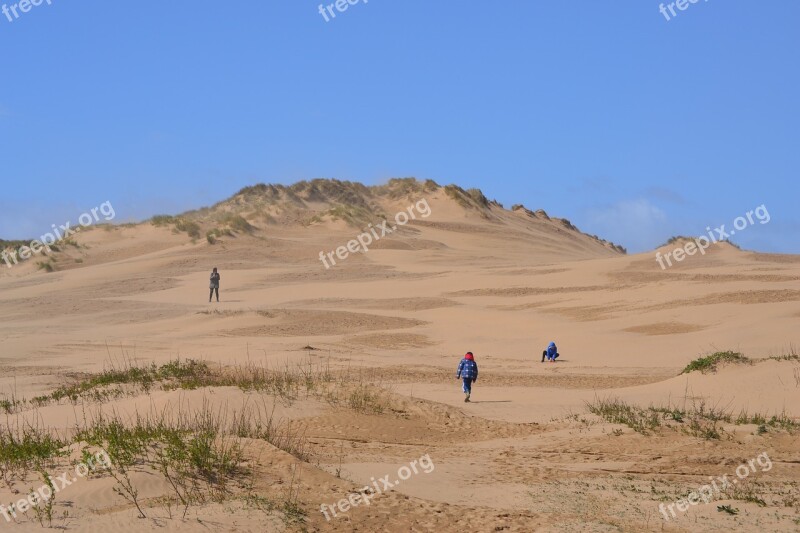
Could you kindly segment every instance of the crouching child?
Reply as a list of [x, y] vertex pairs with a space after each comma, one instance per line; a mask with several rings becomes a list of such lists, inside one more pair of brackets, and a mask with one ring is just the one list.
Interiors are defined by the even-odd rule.
[[559, 356], [558, 350], [556, 345], [554, 342], [550, 342], [546, 350], [543, 351], [542, 358], [541, 362], [545, 362], [545, 360], [550, 362], [554, 362]]

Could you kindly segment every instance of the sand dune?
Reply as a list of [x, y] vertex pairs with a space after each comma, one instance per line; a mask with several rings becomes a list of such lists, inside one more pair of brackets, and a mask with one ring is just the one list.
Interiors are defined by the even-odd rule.
[[[311, 183], [295, 189], [257, 188], [196, 214], [200, 238], [151, 223], [87, 231], [56, 257], [54, 273], [37, 272], [33, 261], [0, 271], [0, 385], [8, 422], [1, 433], [9, 435], [29, 425], [70, 438], [101, 414], [134, 423], [135, 415], [217, 413], [229, 422], [244, 410], [259, 407], [254, 419], [275, 424], [270, 439], [229, 428], [244, 446], [243, 472], [218, 493], [206, 489], [184, 516], [167, 479], [151, 464], [137, 464], [130, 474], [148, 518], [139, 518], [134, 503], [114, 491], [121, 481], [101, 474], [66, 487], [54, 501], [52, 524], [68, 530], [289, 531], [798, 531], [800, 520], [800, 359], [792, 355], [800, 342], [800, 257], [744, 252], [723, 243], [663, 271], [650, 253], [628, 256], [608, 243], [581, 233], [565, 221], [521, 208], [509, 211], [477, 194], [416, 183], [373, 190], [335, 183]], [[380, 213], [390, 216], [424, 197], [430, 202], [430, 218], [411, 220], [405, 228], [326, 270], [318, 256], [354, 239]], [[209, 370], [195, 382], [172, 374], [145, 382], [99, 382], [55, 399], [39, 399], [62, 386], [84, 383], [103, 369], [167, 364], [178, 359], [205, 361]], [[766, 452], [774, 467], [753, 473], [738, 486], [668, 522], [658, 510], [707, 482], [709, 476], [733, 475], [738, 465]], [[319, 507], [363, 492], [363, 487], [427, 454], [436, 466], [430, 473], [419, 472], [388, 491], [327, 521]], [[616, 401], [659, 420], [646, 430], [590, 412], [597, 399]], [[32, 465], [24, 471], [3, 472], [0, 503], [14, 502], [43, 481]], [[465, 404], [453, 371], [465, 351], [472, 350], [481, 368], [471, 404]], [[744, 353], [752, 361], [722, 364], [714, 371], [680, 373], [694, 359], [725, 350]], [[222, 272], [221, 303], [208, 303], [208, 273], [214, 265]], [[554, 339], [562, 355], [556, 363], [540, 363], [541, 350]], [[39, 465], [54, 476], [71, 467], [64, 456]], [[31, 509], [17, 519], [19, 531], [41, 529]], [[226, 221], [239, 227], [210, 241], [201, 236]], [[275, 435], [303, 442], [303, 454]], [[735, 516], [717, 510], [722, 504], [740, 510]], [[224, 216], [241, 213], [250, 227]], [[358, 209], [343, 209], [340, 198], [348, 198]]]

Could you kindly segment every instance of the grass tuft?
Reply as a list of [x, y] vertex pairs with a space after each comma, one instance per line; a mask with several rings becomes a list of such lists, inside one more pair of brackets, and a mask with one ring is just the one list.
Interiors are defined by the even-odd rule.
[[617, 423], [626, 425], [635, 431], [641, 434], [646, 435], [661, 426], [661, 418], [657, 412], [643, 409], [626, 403], [619, 399], [596, 399], [591, 403], [587, 404], [588, 410], [592, 413], [599, 416], [605, 420], [612, 423]]
[[752, 364], [751, 360], [740, 353], [731, 351], [726, 351], [722, 352], [717, 352], [707, 356], [699, 358], [693, 361], [682, 370], [681, 375], [695, 371], [699, 371], [702, 373], [715, 372], [719, 364]]

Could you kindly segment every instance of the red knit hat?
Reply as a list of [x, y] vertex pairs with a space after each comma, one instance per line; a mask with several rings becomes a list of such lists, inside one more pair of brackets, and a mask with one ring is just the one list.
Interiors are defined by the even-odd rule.
[[467, 352], [464, 357], [465, 359], [470, 360], [474, 360], [474, 356], [473, 356], [472, 352]]

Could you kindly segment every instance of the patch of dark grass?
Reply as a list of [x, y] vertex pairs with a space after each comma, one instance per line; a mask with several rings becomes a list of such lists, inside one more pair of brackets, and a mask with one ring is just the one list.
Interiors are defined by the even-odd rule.
[[29, 246], [33, 239], [27, 240], [10, 240], [0, 239], [0, 251], [4, 251], [9, 249], [16, 250], [24, 246]]
[[154, 215], [150, 220], [151, 224], [155, 226], [159, 226], [171, 225], [175, 223], [176, 221], [175, 217], [170, 215]]

